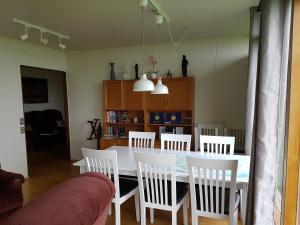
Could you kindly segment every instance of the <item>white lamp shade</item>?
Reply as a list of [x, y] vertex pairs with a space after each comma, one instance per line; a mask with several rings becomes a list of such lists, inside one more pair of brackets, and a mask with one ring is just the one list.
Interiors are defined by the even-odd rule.
[[158, 79], [157, 84], [155, 86], [155, 90], [150, 93], [153, 94], [169, 94], [168, 88], [165, 84], [164, 86], [161, 79]]
[[139, 92], [152, 91], [156, 90], [154, 88], [154, 85], [152, 81], [147, 79], [147, 78], [146, 74], [143, 74], [141, 78], [134, 83], [133, 90], [134, 91]]

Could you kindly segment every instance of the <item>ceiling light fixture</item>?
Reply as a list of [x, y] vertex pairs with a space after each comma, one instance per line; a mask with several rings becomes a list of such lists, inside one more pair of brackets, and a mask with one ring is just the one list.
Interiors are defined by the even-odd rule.
[[48, 42], [48, 39], [44, 38], [43, 35], [47, 33], [48, 34], [56, 36], [59, 38], [59, 47], [64, 50], [65, 48], [66, 50], [66, 45], [62, 43], [62, 41], [60, 40], [64, 39], [69, 40], [70, 38], [70, 37], [65, 35], [48, 29], [40, 26], [29, 23], [25, 21], [20, 20], [15, 18], [13, 18], [13, 22], [20, 24], [25, 26], [25, 33], [19, 37], [23, 40], [25, 40], [29, 37], [28, 32], [28, 28], [32, 28], [37, 30], [40, 31], [41, 35], [40, 38], [40, 42], [47, 46]]
[[148, 79], [146, 74], [144, 71], [144, 9], [147, 5], [148, 4], [148, 0], [141, 0], [140, 3], [142, 15], [142, 22], [141, 26], [142, 34], [142, 75], [140, 79], [135, 82], [133, 87], [133, 91], [140, 92], [150, 91], [154, 91], [154, 85], [152, 81]]
[[153, 12], [156, 14], [155, 21], [156, 24], [161, 24], [165, 21], [167, 24], [168, 31], [169, 37], [174, 46], [180, 46], [185, 38], [187, 34], [188, 29], [186, 26], [184, 29], [184, 33], [180, 39], [178, 40], [180, 41], [175, 41], [175, 39], [172, 31], [170, 26], [170, 22], [169, 18], [166, 13], [162, 10], [156, 0], [148, 0], [148, 4], [147, 5], [152, 8]]
[[48, 39], [44, 38], [43, 35], [43, 31], [40, 31], [40, 42], [41, 42], [45, 45], [49, 44], [48, 43]]
[[25, 25], [24, 27], [25, 29], [25, 33], [20, 36], [21, 40], [26, 41], [24, 40], [28, 39], [29, 35], [28, 34], [28, 30], [27, 30], [29, 27]]
[[[168, 87], [162, 83], [162, 80], [160, 76], [159, 75], [157, 82], [157, 84], [155, 86], [155, 90], [150, 93], [152, 94], [169, 94]], [[158, 26], [158, 42], [160, 43], [160, 25], [161, 25], [163, 21], [163, 17], [161, 15], [157, 15], [156, 18], [156, 23]], [[158, 45], [158, 71], [160, 71], [160, 64], [161, 60], [160, 53], [160, 45]]]
[[157, 81], [157, 84], [155, 86], [155, 90], [150, 93], [152, 94], [169, 94], [168, 87], [165, 85], [163, 85], [162, 81], [163, 80], [159, 77]]
[[63, 50], [65, 50], [66, 49], [66, 45], [62, 43], [62, 39], [63, 38], [59, 37], [59, 47]]

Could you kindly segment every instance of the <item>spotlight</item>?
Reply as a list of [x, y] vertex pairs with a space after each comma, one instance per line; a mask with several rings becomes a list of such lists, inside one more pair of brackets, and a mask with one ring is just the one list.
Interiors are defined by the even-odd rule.
[[25, 26], [25, 33], [20, 36], [21, 40], [25, 41], [29, 36], [28, 33], [27, 28], [28, 30], [28, 26]]
[[155, 16], [155, 22], [157, 25], [161, 25], [162, 24], [164, 19], [162, 15], [158, 14]]
[[140, 5], [142, 8], [146, 8], [148, 4], [148, 0], [140, 0]]
[[66, 45], [61, 42], [62, 38], [60, 36], [59, 39], [59, 47], [63, 50], [67, 49], [66, 48]]
[[41, 33], [40, 42], [41, 42], [45, 45], [49, 44], [48, 43], [48, 39], [44, 38], [43, 37], [43, 31], [41, 31]]

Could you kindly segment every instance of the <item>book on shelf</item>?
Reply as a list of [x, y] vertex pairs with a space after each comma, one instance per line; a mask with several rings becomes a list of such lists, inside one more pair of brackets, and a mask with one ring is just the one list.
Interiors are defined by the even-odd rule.
[[117, 116], [117, 121], [120, 123], [129, 123], [130, 121], [128, 118], [128, 112], [126, 111], [118, 111]]
[[115, 111], [107, 111], [107, 122], [112, 123], [116, 123], [117, 121], [117, 116]]

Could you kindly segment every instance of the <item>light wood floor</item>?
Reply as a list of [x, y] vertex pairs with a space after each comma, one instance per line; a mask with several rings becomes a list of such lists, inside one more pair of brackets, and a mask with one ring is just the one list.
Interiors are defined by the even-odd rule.
[[[29, 174], [30, 178], [27, 179], [23, 186], [24, 202], [26, 204], [51, 188], [57, 184], [62, 182], [67, 179], [79, 175], [79, 169], [72, 166], [72, 162], [65, 160], [58, 156], [54, 155], [49, 152], [35, 152], [34, 154], [30, 154], [28, 158], [29, 166]], [[135, 219], [135, 211], [133, 198], [128, 201], [124, 203], [121, 207], [121, 225], [138, 225]], [[163, 211], [155, 210], [155, 218], [154, 225], [171, 225], [171, 213]], [[226, 221], [214, 220], [205, 218], [199, 218], [199, 225], [224, 225], [229, 223]], [[108, 217], [107, 225], [114, 225], [114, 214]], [[182, 224], [182, 211], [181, 208], [178, 214], [178, 224]], [[149, 213], [147, 210], [147, 224], [150, 224], [149, 217]], [[191, 224], [191, 220], [189, 217], [189, 224]], [[240, 221], [238, 225], [241, 225]]]

